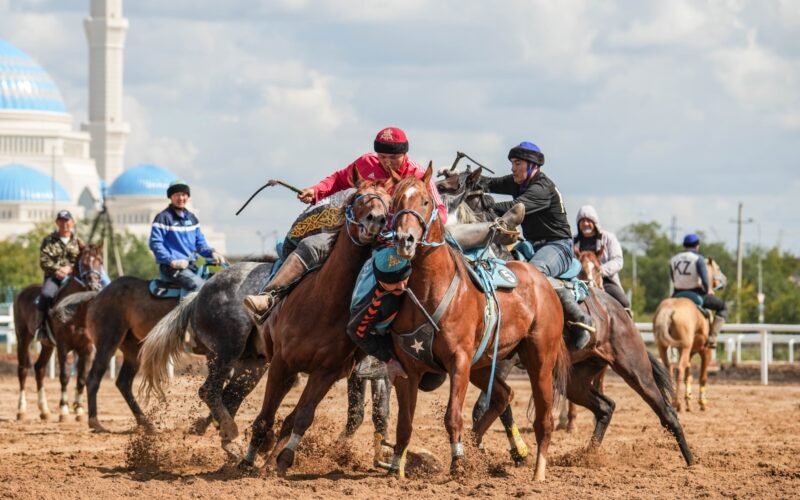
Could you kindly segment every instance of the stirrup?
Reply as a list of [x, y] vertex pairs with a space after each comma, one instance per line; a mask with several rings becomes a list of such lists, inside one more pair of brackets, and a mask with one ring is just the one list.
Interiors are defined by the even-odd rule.
[[494, 220], [492, 227], [499, 235], [512, 239], [518, 239], [520, 236], [520, 232], [515, 228], [507, 228], [503, 223], [503, 219], [499, 217]]

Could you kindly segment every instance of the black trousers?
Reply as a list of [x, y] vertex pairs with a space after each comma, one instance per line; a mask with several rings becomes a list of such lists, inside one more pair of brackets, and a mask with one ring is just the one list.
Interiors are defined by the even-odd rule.
[[703, 295], [703, 305], [708, 309], [714, 310], [717, 316], [723, 318], [727, 318], [727, 305], [723, 298], [713, 295]]
[[57, 293], [60, 287], [60, 280], [52, 276], [50, 276], [45, 278], [38, 302], [38, 309], [41, 311], [47, 311], [52, 304]]
[[630, 303], [627, 296], [622, 288], [609, 278], [605, 277], [603, 279], [603, 287], [606, 293], [610, 295], [616, 300], [625, 308], [630, 308]]
[[374, 379], [359, 378], [354, 372], [347, 380], [348, 392], [348, 407], [346, 427], [346, 433], [350, 435], [354, 434], [364, 420], [365, 397], [367, 380], [371, 383], [372, 409], [372, 421], [376, 432], [381, 434], [385, 437], [387, 436], [390, 406], [391, 385], [386, 377]]

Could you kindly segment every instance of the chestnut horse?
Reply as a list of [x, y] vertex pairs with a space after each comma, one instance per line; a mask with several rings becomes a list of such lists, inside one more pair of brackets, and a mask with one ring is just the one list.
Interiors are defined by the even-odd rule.
[[[708, 369], [711, 363], [712, 349], [706, 346], [710, 328], [710, 319], [706, 318], [693, 301], [687, 298], [675, 297], [663, 300], [659, 305], [653, 318], [653, 328], [654, 336], [662, 360], [665, 366], [669, 367], [669, 376], [675, 380], [675, 371], [677, 367], [677, 393], [674, 400], [675, 407], [680, 411], [682, 407], [680, 397], [683, 388], [686, 410], [691, 411], [690, 402], [693, 398], [690, 359], [695, 354], [700, 354], [701, 363], [699, 380], [700, 386], [699, 401], [700, 409], [704, 411], [707, 407], [706, 387], [708, 379]], [[706, 262], [712, 282], [711, 295], [722, 279], [719, 265], [712, 259], [706, 257]], [[672, 346], [678, 350], [678, 366], [670, 362], [667, 350]]]
[[[41, 350], [35, 364], [35, 370], [40, 418], [45, 421], [50, 417], [44, 386], [45, 368], [54, 348], [57, 348], [61, 389], [60, 410], [60, 420], [64, 422], [69, 414], [67, 390], [70, 368], [67, 364], [67, 356], [71, 350], [77, 354], [77, 376], [75, 392], [74, 408], [78, 419], [83, 415], [82, 398], [88, 369], [94, 354], [93, 344], [84, 327], [87, 302], [102, 287], [101, 278], [103, 271], [102, 245], [87, 244], [81, 247], [76, 266], [76, 272], [57, 293], [47, 320], [56, 342], [55, 346], [50, 340], [41, 341]], [[42, 285], [29, 285], [15, 299], [13, 307], [17, 340], [18, 374], [20, 392], [17, 419], [24, 420], [27, 408], [25, 393], [25, 383], [31, 364], [29, 348], [35, 337], [37, 309], [35, 302], [41, 291]]]
[[[596, 284], [598, 288], [592, 288], [585, 306], [593, 318], [598, 329], [594, 344], [581, 351], [571, 353], [572, 370], [567, 393], [568, 399], [591, 410], [595, 416], [596, 422], [590, 446], [597, 446], [601, 443], [615, 407], [614, 401], [602, 394], [602, 388], [595, 385], [596, 380], [609, 366], [623, 378], [629, 386], [639, 394], [658, 416], [662, 425], [674, 435], [686, 463], [691, 465], [694, 460], [684, 436], [682, 428], [670, 403], [675, 391], [664, 366], [648, 351], [634, 323], [622, 306], [602, 290], [599, 255], [593, 252], [587, 252], [581, 257], [585, 279]], [[467, 182], [461, 182], [461, 189], [468, 191], [474, 190], [475, 175], [466, 176]], [[509, 422], [513, 422], [513, 416], [509, 413], [503, 421], [508, 433]]]
[[276, 439], [273, 429], [276, 413], [283, 399], [295, 383], [300, 372], [308, 373], [307, 382], [296, 406], [284, 420], [277, 438], [277, 442], [264, 467], [269, 470], [275, 458], [277, 474], [284, 475], [293, 462], [297, 445], [313, 421], [316, 408], [336, 381], [349, 375], [357, 362], [364, 356], [346, 334], [351, 298], [359, 272], [371, 254], [371, 245], [385, 227], [388, 216], [387, 209], [390, 198], [387, 188], [391, 184], [362, 180], [357, 169], [353, 169], [353, 184], [358, 188], [350, 203], [352, 215], [341, 228], [330, 254], [319, 269], [305, 277], [280, 304], [275, 307], [266, 322], [260, 327], [269, 363], [266, 389], [261, 411], [252, 425], [252, 435], [247, 452], [239, 466], [251, 467], [258, 452], [268, 453]]
[[[411, 261], [412, 273], [407, 285], [427, 311], [434, 311], [442, 301], [454, 275], [460, 279], [451, 303], [441, 317], [439, 331], [433, 339], [432, 353], [450, 377], [450, 393], [445, 422], [451, 445], [451, 474], [463, 474], [462, 409], [469, 381], [486, 390], [492, 377], [492, 348], [487, 348], [475, 364], [470, 363], [482, 338], [486, 296], [472, 284], [463, 260], [444, 242], [445, 228], [436, 215], [436, 206], [428, 189], [433, 168], [429, 166], [422, 180], [407, 178], [399, 183], [392, 198], [395, 237], [394, 244], [398, 255]], [[529, 374], [536, 414], [534, 426], [538, 446], [534, 480], [544, 481], [548, 448], [553, 428], [552, 408], [554, 387], [562, 387], [568, 376], [567, 350], [562, 337], [563, 315], [559, 300], [545, 276], [534, 267], [522, 262], [509, 262], [508, 266], [520, 281], [515, 289], [496, 291], [501, 319], [500, 331], [486, 334], [500, 337], [496, 345], [497, 361], [517, 353]], [[403, 352], [398, 335], [393, 335], [395, 351], [408, 376], [395, 381], [399, 409], [393, 469], [404, 478], [405, 456], [410, 440], [417, 395], [422, 374], [437, 370]], [[496, 377], [493, 383], [490, 407], [479, 420], [474, 431], [477, 444], [489, 426], [506, 408], [513, 397], [513, 390], [503, 381]], [[428, 320], [407, 294], [391, 327], [394, 332], [411, 332]]]

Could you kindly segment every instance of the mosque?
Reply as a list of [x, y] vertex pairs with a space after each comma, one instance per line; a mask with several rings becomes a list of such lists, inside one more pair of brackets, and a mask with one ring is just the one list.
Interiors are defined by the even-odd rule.
[[[76, 130], [57, 85], [44, 68], [25, 52], [0, 36], [0, 239], [10, 238], [30, 230], [40, 221], [53, 221], [58, 210], [69, 209], [78, 221], [95, 217], [104, 203], [118, 232], [129, 231], [138, 236], [148, 237], [153, 219], [167, 205], [166, 188], [177, 176], [164, 166], [144, 164], [124, 168], [126, 140], [131, 127], [123, 120], [123, 51], [128, 22], [122, 15], [122, 0], [91, 0], [90, 14], [83, 22], [89, 46], [89, 100], [88, 121]], [[210, 245], [225, 253], [225, 235], [214, 231], [204, 222], [203, 228]]]

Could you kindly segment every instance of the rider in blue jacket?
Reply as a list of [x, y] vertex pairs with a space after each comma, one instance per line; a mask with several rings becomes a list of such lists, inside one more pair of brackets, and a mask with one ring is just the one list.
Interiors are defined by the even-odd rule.
[[197, 217], [186, 208], [190, 193], [190, 188], [184, 181], [173, 181], [168, 188], [167, 195], [170, 200], [170, 205], [156, 216], [153, 222], [149, 239], [149, 246], [155, 257], [163, 276], [191, 292], [196, 290], [204, 283], [203, 279], [194, 272], [195, 253], [223, 264], [225, 258], [209, 246], [201, 229]]

